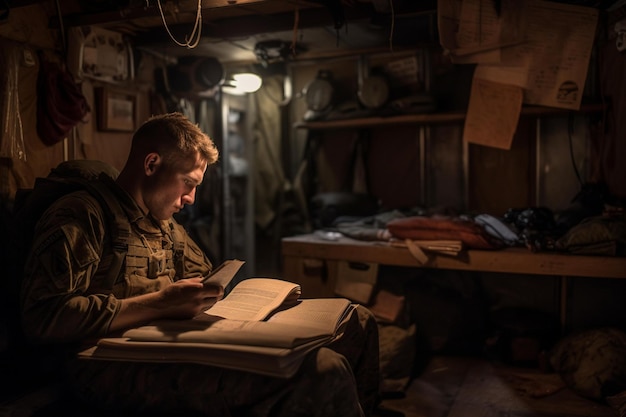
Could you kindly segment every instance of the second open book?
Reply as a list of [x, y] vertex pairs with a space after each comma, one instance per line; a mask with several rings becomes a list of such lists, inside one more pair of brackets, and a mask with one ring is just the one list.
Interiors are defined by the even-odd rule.
[[[238, 283], [225, 298], [192, 320], [158, 320], [147, 325], [127, 330], [121, 336], [100, 339], [97, 345], [80, 353], [80, 357], [87, 359], [123, 360], [158, 362], [191, 362], [259, 373], [272, 376], [289, 377], [296, 372], [306, 353], [330, 342], [339, 335], [353, 308], [349, 300], [342, 298], [300, 299], [301, 291], [299, 284], [272, 278], [249, 278]], [[206, 280], [225, 286], [241, 266], [241, 261], [231, 260], [217, 268], [218, 273]]]

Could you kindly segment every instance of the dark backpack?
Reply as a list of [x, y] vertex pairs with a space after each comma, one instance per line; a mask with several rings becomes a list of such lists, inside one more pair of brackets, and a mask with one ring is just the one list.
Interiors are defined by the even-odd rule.
[[23, 340], [20, 328], [19, 297], [23, 271], [33, 241], [36, 224], [45, 211], [49, 207], [60, 197], [79, 190], [86, 190], [97, 199], [107, 220], [108, 234], [114, 253], [107, 274], [110, 280], [114, 280], [119, 276], [128, 248], [128, 240], [130, 233], [130, 224], [125, 213], [115, 198], [113, 198], [106, 184], [97, 180], [100, 175], [105, 174], [115, 179], [118, 172], [110, 166], [100, 161], [84, 160], [75, 160], [62, 163], [52, 170], [48, 176], [37, 178], [33, 188], [18, 190], [15, 197], [8, 234], [12, 243], [8, 249], [11, 271], [6, 278], [5, 303], [9, 318], [9, 350], [22, 348]]

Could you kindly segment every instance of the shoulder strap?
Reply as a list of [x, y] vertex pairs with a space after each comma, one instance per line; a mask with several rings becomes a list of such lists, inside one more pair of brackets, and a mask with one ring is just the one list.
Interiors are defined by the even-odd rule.
[[85, 188], [99, 203], [107, 219], [113, 253], [113, 257], [106, 275], [109, 282], [115, 282], [123, 268], [126, 255], [128, 251], [128, 246], [131, 230], [131, 226], [128, 217], [115, 196], [105, 182], [98, 180], [93, 181], [83, 180], [78, 181], [82, 181]]
[[183, 277], [184, 271], [184, 254], [186, 243], [186, 233], [183, 227], [179, 224], [174, 222], [170, 222], [171, 234], [173, 241], [173, 259], [175, 268], [179, 275]]

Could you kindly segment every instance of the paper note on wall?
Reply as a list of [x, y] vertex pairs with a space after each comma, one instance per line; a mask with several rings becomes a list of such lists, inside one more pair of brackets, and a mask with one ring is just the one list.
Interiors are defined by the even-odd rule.
[[474, 76], [468, 110], [465, 121], [464, 132], [464, 141], [471, 143], [508, 150], [510, 150], [521, 110], [523, 95], [523, 89], [519, 86], [497, 83]]
[[501, 63], [500, 51], [502, 47], [519, 44], [525, 40], [526, 24], [523, 2], [510, 0], [499, 2], [501, 7], [496, 7], [492, 0], [438, 0], [438, 28], [440, 36], [440, 43], [449, 53], [454, 63]]
[[[540, 0], [527, 0], [523, 2], [510, 0], [500, 2], [500, 9], [495, 11], [493, 2], [489, 0], [440, 0], [438, 4], [440, 37], [440, 43], [448, 51], [453, 62], [487, 64], [492, 65], [493, 71], [482, 75], [483, 79], [502, 83], [502, 75], [516, 80], [514, 85], [522, 85], [524, 89], [524, 103], [576, 110], [580, 109], [598, 18], [598, 10], [594, 8], [564, 4]], [[498, 67], [504, 72], [497, 72]]]
[[582, 99], [596, 28], [598, 16], [598, 9], [536, 0], [528, 2], [528, 29], [527, 42], [522, 45], [503, 49], [502, 56], [505, 63], [527, 66], [528, 76], [524, 99], [524, 103], [578, 110]]

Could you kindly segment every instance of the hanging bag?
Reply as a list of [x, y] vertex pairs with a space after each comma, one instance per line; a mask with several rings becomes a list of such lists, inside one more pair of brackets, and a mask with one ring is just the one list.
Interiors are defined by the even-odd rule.
[[37, 134], [46, 145], [53, 145], [63, 140], [74, 126], [85, 120], [90, 111], [90, 107], [79, 86], [74, 80], [70, 73], [57, 64], [47, 59], [40, 52], [39, 57], [40, 65], [37, 82]]

